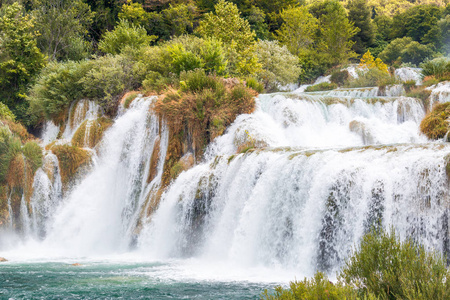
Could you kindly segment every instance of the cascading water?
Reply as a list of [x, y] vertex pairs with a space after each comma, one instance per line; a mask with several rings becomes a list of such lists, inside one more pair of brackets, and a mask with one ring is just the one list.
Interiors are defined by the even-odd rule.
[[[448, 253], [448, 230], [447, 225], [448, 205], [446, 165], [450, 147], [443, 144], [430, 144], [418, 131], [418, 125], [424, 116], [424, 107], [418, 99], [402, 97], [355, 98], [313, 93], [313, 95], [295, 94], [261, 95], [258, 109], [253, 115], [241, 115], [224, 135], [215, 140], [206, 151], [206, 162], [182, 174], [164, 194], [160, 207], [140, 237], [139, 246], [158, 258], [191, 256], [226, 261], [247, 266], [281, 266], [301, 271], [310, 276], [317, 269], [332, 271], [338, 267], [361, 236], [373, 226], [395, 227], [403, 237], [411, 236], [429, 247]], [[249, 143], [266, 148], [235, 155], [240, 145]]]
[[[22, 250], [0, 252], [1, 256], [16, 258], [28, 251], [32, 245], [35, 257], [94, 257], [121, 254], [134, 259], [164, 262], [160, 271], [183, 278], [216, 278], [220, 281], [240, 279], [260, 281], [261, 277], [249, 275], [248, 270], [266, 274], [268, 281], [290, 280], [314, 273], [318, 269], [333, 273], [342, 263], [361, 236], [373, 226], [394, 227], [402, 237], [410, 236], [430, 248], [449, 254], [448, 206], [448, 181], [446, 169], [449, 160], [450, 146], [440, 142], [431, 143], [419, 131], [419, 124], [426, 112], [421, 100], [405, 97], [402, 86], [395, 86], [380, 92], [379, 88], [343, 89], [328, 92], [306, 93], [299, 92], [259, 95], [255, 113], [239, 116], [225, 133], [207, 147], [202, 162], [182, 174], [163, 192], [158, 207], [150, 209], [152, 197], [159, 191], [169, 140], [168, 126], [151, 111], [154, 98], [137, 97], [128, 109], [122, 109], [112, 126], [106, 131], [100, 144], [94, 148], [92, 168], [63, 194], [58, 167], [51, 172], [44, 167], [36, 172], [31, 207], [31, 236], [42, 241], [25, 244]], [[152, 174], [152, 153], [158, 153], [156, 173]], [[87, 120], [85, 116], [77, 121], [78, 126]], [[46, 158], [49, 162], [56, 158], [49, 153]], [[216, 274], [220, 265], [226, 274]]]
[[[133, 238], [131, 234], [138, 220], [139, 211], [146, 198], [146, 189], [150, 158], [156, 137], [160, 134], [159, 120], [156, 116], [148, 113], [152, 100], [146, 99], [136, 99], [128, 110], [118, 117], [112, 127], [106, 132], [96, 158], [93, 170], [76, 185], [63, 200], [63, 204], [56, 212], [44, 244], [56, 249], [67, 255], [68, 251], [74, 255], [84, 255], [126, 251]], [[162, 131], [161, 139], [166, 139], [167, 132]], [[158, 173], [162, 172], [161, 165]]]

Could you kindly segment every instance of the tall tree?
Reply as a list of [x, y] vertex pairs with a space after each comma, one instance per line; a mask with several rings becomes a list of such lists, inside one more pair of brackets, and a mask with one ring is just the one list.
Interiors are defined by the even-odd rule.
[[326, 0], [324, 1], [315, 3], [310, 8], [311, 13], [319, 20], [319, 25], [317, 45], [317, 50], [327, 56], [330, 66], [340, 64], [345, 62], [350, 58], [356, 57], [356, 53], [352, 49], [355, 42], [351, 40], [360, 29], [354, 27], [352, 23], [349, 20], [345, 8], [336, 0]]
[[394, 16], [393, 31], [393, 37], [396, 38], [409, 37], [418, 42], [424, 44], [432, 44], [438, 49], [442, 46], [440, 42], [440, 37], [441, 35], [438, 23], [442, 16], [443, 9], [435, 5], [419, 5], [411, 8], [400, 14]]
[[224, 0], [220, 0], [215, 6], [215, 13], [210, 12], [204, 15], [204, 19], [201, 21], [197, 30], [199, 34], [205, 37], [212, 37], [221, 40], [228, 51], [228, 58], [233, 69], [231, 72], [237, 75], [253, 74], [259, 66], [255, 52], [255, 34], [252, 30], [248, 21], [241, 17], [240, 13], [236, 5], [230, 2]]
[[371, 17], [372, 12], [370, 8], [367, 4], [367, 0], [353, 0], [348, 3], [347, 7], [348, 11], [348, 16], [349, 20], [353, 23], [355, 27], [359, 28], [359, 32], [351, 39], [356, 43], [353, 45], [353, 49], [356, 53], [361, 54], [365, 53], [367, 48], [373, 46], [375, 39], [375, 32]]
[[300, 7], [294, 7], [284, 10], [280, 13], [283, 23], [280, 29], [276, 33], [277, 39], [290, 50], [290, 52], [298, 56], [302, 55], [305, 51], [309, 50], [315, 39], [318, 26], [318, 21], [308, 10], [304, 5]]
[[3, 6], [0, 11], [0, 101], [7, 104], [20, 121], [25, 121], [25, 117], [28, 109], [28, 103], [25, 99], [25, 95], [28, 84], [31, 83], [34, 77], [45, 65], [45, 57], [36, 45], [36, 39], [37, 33], [34, 28], [34, 21], [32, 17], [23, 13], [23, 8], [18, 3]]
[[36, 20], [36, 28], [40, 34], [38, 38], [38, 45], [44, 53], [48, 55], [50, 59], [56, 60], [59, 59], [80, 59], [86, 56], [88, 46], [84, 39], [93, 20], [93, 14], [90, 9], [89, 5], [81, 0], [33, 0], [33, 14]]

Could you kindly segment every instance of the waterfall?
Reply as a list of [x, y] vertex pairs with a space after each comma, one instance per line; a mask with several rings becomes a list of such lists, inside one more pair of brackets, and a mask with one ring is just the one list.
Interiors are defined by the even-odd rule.
[[[47, 230], [48, 232], [43, 244], [54, 249], [61, 249], [61, 254], [84, 255], [124, 251], [127, 250], [133, 238], [132, 234], [138, 221], [140, 209], [144, 204], [146, 199], [147, 185], [146, 179], [149, 171], [149, 160], [157, 137], [165, 141], [160, 144], [167, 145], [167, 133], [164, 125], [160, 136], [160, 120], [153, 114], [149, 114], [149, 108], [155, 98], [140, 98], [133, 101], [132, 105], [117, 118], [113, 126], [107, 130], [98, 151], [93, 168], [81, 181], [72, 188], [55, 213], [52, 221]], [[162, 169], [161, 165], [158, 177], [161, 178]]]
[[317, 150], [266, 149], [240, 155], [218, 157], [212, 162], [198, 166], [182, 174], [164, 195], [161, 206], [140, 238], [140, 247], [157, 258], [196, 256], [232, 261], [242, 265], [253, 266], [262, 265], [291, 267], [311, 274], [317, 269], [331, 271], [341, 263], [353, 246], [372, 226], [393, 224], [402, 237], [411, 236], [429, 247], [443, 251], [448, 239], [447, 216], [448, 198], [445, 156], [450, 153], [450, 146], [434, 145], [413, 146], [409, 145], [398, 145], [336, 150]]
[[[423, 104], [418, 100], [406, 97], [359, 97], [353, 93], [338, 95], [286, 93], [260, 96], [254, 114], [239, 116], [223, 136], [216, 139], [207, 149], [204, 162], [181, 174], [163, 194], [160, 206], [139, 236], [138, 249], [155, 260], [193, 257], [247, 267], [261, 266], [300, 270], [303, 275], [312, 275], [317, 269], [333, 273], [340, 266], [364, 233], [377, 226], [394, 227], [402, 238], [410, 237], [423, 244], [429, 249], [436, 249], [445, 254], [449, 254], [448, 206], [448, 181], [446, 169], [450, 148], [447, 144], [431, 143], [419, 132], [418, 127], [425, 114]], [[239, 153], [240, 145], [251, 145], [250, 149]]]
[[450, 82], [446, 81], [445, 82], [441, 82], [436, 85], [427, 88], [427, 90], [431, 91], [430, 100], [430, 108], [436, 103], [442, 103], [449, 102], [450, 100]]
[[[392, 86], [382, 92], [377, 88], [344, 89], [313, 93], [294, 92], [259, 95], [255, 112], [238, 116], [222, 136], [218, 137], [205, 149], [204, 155], [192, 169], [183, 172], [162, 192], [161, 184], [169, 141], [169, 126], [152, 111], [156, 97], [137, 97], [127, 109], [121, 107], [113, 125], [106, 130], [99, 144], [92, 149], [92, 166], [63, 192], [56, 155], [46, 153], [43, 167], [36, 172], [30, 204], [21, 206], [29, 219], [23, 221], [31, 239], [39, 241], [31, 245], [47, 255], [74, 257], [88, 257], [132, 252], [148, 259], [157, 261], [195, 259], [245, 267], [259, 267], [301, 270], [301, 275], [311, 275], [318, 269], [332, 273], [340, 266], [364, 233], [374, 227], [394, 227], [402, 238], [410, 237], [447, 255], [450, 251], [448, 221], [449, 205], [447, 165], [450, 159], [450, 145], [440, 142], [430, 142], [419, 130], [419, 125], [425, 114], [425, 108], [420, 100], [403, 96], [403, 86]], [[88, 128], [101, 110], [89, 101], [81, 101], [71, 107], [63, 138], [69, 140], [83, 121]], [[44, 143], [51, 140], [57, 129], [49, 124], [43, 136], [49, 136]], [[84, 140], [89, 140], [89, 130], [85, 130]]]
[[57, 156], [51, 153], [47, 153], [44, 158], [43, 167], [38, 169], [34, 177], [33, 188], [33, 194], [30, 203], [32, 210], [32, 230], [35, 237], [44, 238], [48, 230], [47, 226], [50, 222], [56, 210], [62, 199], [62, 185]]

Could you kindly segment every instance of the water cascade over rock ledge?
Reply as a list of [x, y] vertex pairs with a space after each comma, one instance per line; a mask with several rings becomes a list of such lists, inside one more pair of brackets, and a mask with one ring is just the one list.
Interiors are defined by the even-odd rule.
[[47, 145], [72, 145], [80, 127], [84, 134], [78, 145], [90, 153], [89, 164], [79, 170], [68, 188], [64, 187], [58, 158], [48, 150], [43, 167], [36, 172], [30, 204], [21, 211], [21, 231], [15, 233], [12, 227], [5, 226], [0, 233], [0, 255], [12, 260], [24, 257], [89, 257], [132, 253], [154, 261], [187, 260], [212, 261], [252, 268], [259, 267], [288, 269], [298, 276], [310, 275], [319, 269], [332, 273], [340, 266], [356, 242], [373, 226], [394, 227], [402, 237], [410, 237], [448, 256], [450, 252], [448, 221], [449, 205], [448, 180], [449, 144], [431, 141], [419, 132], [419, 125], [425, 114], [425, 106], [420, 100], [403, 96], [399, 88], [387, 89], [389, 96], [379, 96], [377, 91], [359, 89], [321, 93], [283, 93], [258, 96], [255, 113], [239, 115], [223, 134], [210, 143], [200, 158], [190, 151], [188, 140], [183, 148], [182, 170], [195, 165], [182, 173], [166, 187], [162, 181], [170, 142], [169, 124], [152, 110], [156, 97], [137, 97], [126, 110], [123, 106], [114, 122], [102, 128], [100, 140], [91, 144], [92, 127], [99, 117], [99, 109], [85, 101], [85, 113], [69, 129], [47, 124], [43, 140]]

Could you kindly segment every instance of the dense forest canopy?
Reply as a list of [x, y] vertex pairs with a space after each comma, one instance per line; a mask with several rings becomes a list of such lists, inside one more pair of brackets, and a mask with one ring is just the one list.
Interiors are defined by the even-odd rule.
[[450, 50], [450, 6], [447, 0], [397, 0], [393, 1], [363, 0], [325, 0], [321, 1], [299, 0], [232, 0], [228, 1], [188, 0], [104, 0], [100, 1], [82, 0], [7, 0], [0, 3], [0, 101], [8, 106], [18, 121], [32, 129], [47, 118], [54, 118], [73, 101], [85, 96], [99, 101], [107, 111], [113, 112], [118, 99], [127, 91], [161, 92], [170, 86], [178, 86], [183, 73], [201, 69], [216, 76], [238, 78], [251, 84], [254, 89], [272, 91], [291, 83], [311, 82], [319, 76], [352, 62], [357, 62], [367, 52], [388, 64], [397, 67], [403, 64], [418, 65], [424, 61], [446, 55]]

